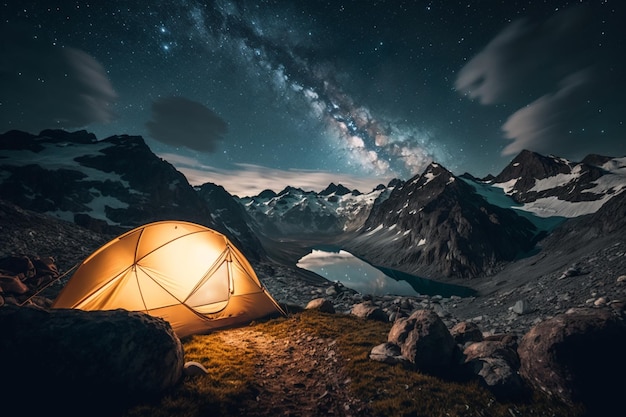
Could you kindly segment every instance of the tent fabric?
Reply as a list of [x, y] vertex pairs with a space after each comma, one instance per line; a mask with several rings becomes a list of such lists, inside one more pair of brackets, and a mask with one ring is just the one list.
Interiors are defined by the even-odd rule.
[[179, 221], [161, 221], [142, 226], [125, 233], [102, 246], [83, 261], [53, 303], [52, 308], [73, 308], [85, 310], [112, 310], [121, 308], [131, 311], [140, 311], [167, 320], [179, 337], [200, 333], [244, 323], [273, 314], [286, 314], [261, 284], [252, 267], [243, 254], [223, 234], [197, 224]]

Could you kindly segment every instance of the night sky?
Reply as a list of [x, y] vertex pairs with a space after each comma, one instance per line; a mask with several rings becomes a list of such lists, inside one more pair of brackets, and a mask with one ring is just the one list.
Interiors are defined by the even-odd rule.
[[593, 1], [325, 1], [309, 0], [227, 1], [51, 1], [15, 1], [0, 3], [1, 40], [0, 79], [0, 132], [16, 129], [37, 133], [46, 128], [87, 129], [100, 139], [117, 134], [142, 135], [152, 150], [184, 173], [192, 184], [215, 182], [238, 196], [254, 195], [267, 187], [279, 191], [288, 184], [318, 191], [333, 181], [365, 192], [393, 178], [409, 179], [434, 160], [457, 174], [468, 172], [479, 177], [500, 172], [523, 148], [578, 160], [591, 153], [626, 156], [626, 106], [624, 80], [626, 73], [626, 9], [622, 0]]

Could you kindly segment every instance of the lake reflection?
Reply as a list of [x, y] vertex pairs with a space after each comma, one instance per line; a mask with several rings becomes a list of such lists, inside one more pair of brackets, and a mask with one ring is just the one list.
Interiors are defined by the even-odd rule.
[[311, 253], [303, 257], [298, 261], [297, 266], [316, 273], [331, 281], [339, 281], [345, 286], [363, 294], [382, 295], [389, 294], [411, 296], [418, 294], [408, 282], [394, 280], [378, 269], [355, 257], [347, 251], [330, 252], [314, 249]]
[[345, 286], [363, 294], [380, 295], [391, 295], [412, 296], [420, 294], [425, 295], [440, 295], [444, 297], [457, 296], [466, 297], [475, 295], [475, 290], [468, 287], [444, 283], [431, 280], [384, 267], [375, 267], [344, 250], [329, 251], [313, 249], [311, 253], [303, 257], [298, 261], [297, 266], [315, 273], [331, 281], [341, 282]]

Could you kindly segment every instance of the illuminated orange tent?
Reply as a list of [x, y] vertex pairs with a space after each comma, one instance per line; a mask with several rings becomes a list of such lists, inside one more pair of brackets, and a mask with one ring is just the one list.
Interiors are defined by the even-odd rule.
[[261, 284], [252, 267], [244, 256], [224, 235], [200, 225], [178, 221], [162, 221], [141, 226], [117, 237], [97, 250], [83, 261], [53, 303], [52, 308], [75, 308], [85, 310], [111, 310], [120, 308], [132, 311], [142, 311], [168, 321], [179, 337], [200, 333], [244, 323], [276, 313], [285, 314], [281, 308]]

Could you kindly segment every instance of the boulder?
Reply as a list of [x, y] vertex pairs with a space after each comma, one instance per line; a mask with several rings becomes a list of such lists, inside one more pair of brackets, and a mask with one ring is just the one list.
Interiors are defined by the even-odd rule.
[[385, 312], [379, 307], [369, 302], [365, 302], [354, 305], [351, 310], [351, 314], [365, 319], [382, 321], [384, 322], [388, 322], [389, 318]]
[[458, 352], [458, 348], [452, 336], [439, 316], [431, 310], [417, 310], [408, 317], [396, 320], [388, 335], [388, 342], [394, 343], [400, 346], [402, 355], [415, 365], [417, 369], [423, 372], [437, 376], [448, 376], [453, 369]]
[[175, 385], [181, 378], [184, 364], [182, 344], [167, 321], [142, 313], [123, 310], [105, 311], [85, 311], [74, 309], [45, 310], [33, 307], [19, 307], [7, 304], [0, 309], [0, 327], [3, 333], [0, 339], [0, 355], [5, 383], [3, 390], [4, 406], [10, 398], [15, 408], [28, 407], [28, 411], [34, 414], [42, 412], [53, 415], [111, 415], [113, 410], [157, 396]]
[[505, 401], [514, 400], [522, 398], [525, 393], [523, 380], [518, 373], [520, 362], [514, 346], [501, 341], [484, 341], [471, 344], [463, 351], [464, 362], [463, 366], [467, 372], [473, 375], [501, 401]]
[[457, 344], [463, 345], [469, 342], [479, 342], [483, 340], [483, 335], [481, 330], [477, 324], [472, 322], [463, 321], [458, 323], [450, 329], [450, 333], [454, 339]]
[[467, 368], [471, 371], [488, 390], [492, 392], [499, 401], [512, 401], [521, 399], [525, 396], [524, 382], [515, 369], [505, 359], [496, 357], [483, 357], [472, 360], [466, 364]]
[[376, 346], [371, 350], [370, 355], [370, 359], [389, 364], [406, 363], [409, 361], [403, 356], [402, 356], [400, 347], [392, 342], [387, 342]]
[[318, 298], [310, 301], [305, 308], [306, 309], [318, 310], [318, 311], [326, 313], [335, 313], [335, 309], [333, 303], [323, 298]]
[[623, 377], [626, 372], [626, 357], [623, 352], [626, 341], [626, 326], [620, 318], [608, 311], [594, 308], [577, 308], [544, 321], [534, 326], [521, 339], [518, 349], [521, 364], [519, 373], [532, 387], [560, 400], [567, 404], [581, 404], [590, 410], [590, 415], [612, 415], [609, 411], [621, 408], [623, 399], [626, 394], [626, 381]]

